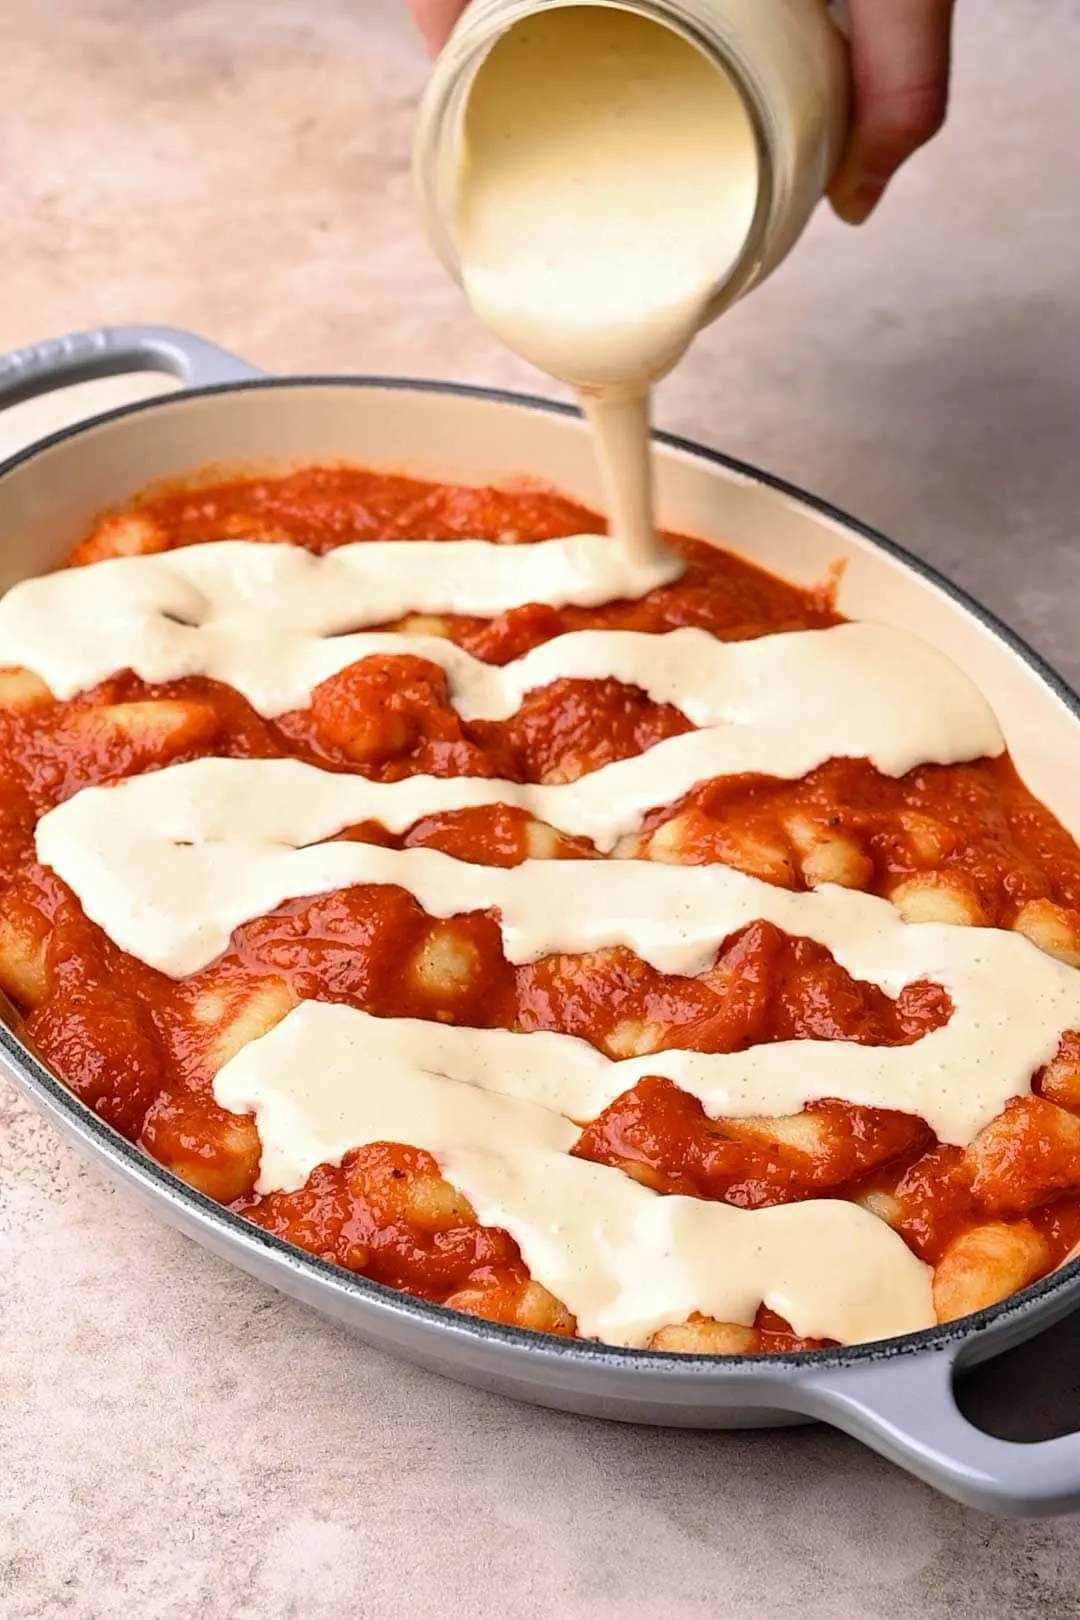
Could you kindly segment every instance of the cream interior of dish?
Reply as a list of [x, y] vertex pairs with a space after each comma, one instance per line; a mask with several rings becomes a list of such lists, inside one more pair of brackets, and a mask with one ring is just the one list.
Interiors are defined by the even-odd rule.
[[907, 1332], [933, 1323], [930, 1270], [871, 1212], [843, 1200], [820, 1200], [748, 1212], [707, 1200], [659, 1195], [616, 1170], [570, 1156], [580, 1128], [645, 1073], [665, 1075], [699, 1098], [710, 1115], [788, 1114], [823, 1096], [923, 1116], [943, 1141], [967, 1145], [1052, 1055], [1064, 1030], [1080, 1027], [1080, 975], [1013, 932], [904, 922], [887, 900], [832, 886], [795, 894], [724, 867], [530, 859], [513, 869], [473, 866], [436, 851], [330, 841], [344, 826], [369, 818], [398, 831], [434, 811], [507, 801], [605, 851], [700, 779], [748, 769], [794, 779], [829, 757], [868, 756], [885, 774], [1001, 753], [1002, 737], [981, 695], [949, 661], [905, 632], [858, 624], [724, 645], [699, 630], [657, 635], [599, 630], [560, 636], [504, 668], [487, 667], [447, 641], [362, 629], [413, 609], [494, 613], [521, 602], [596, 604], [651, 589], [649, 569], [628, 579], [626, 558], [609, 539], [581, 537], [515, 548], [476, 542], [361, 544], [318, 559], [289, 547], [230, 542], [95, 565], [20, 584], [0, 604], [0, 662], [26, 664], [63, 696], [128, 666], [152, 682], [198, 673], [229, 681], [266, 715], [306, 702], [317, 682], [372, 650], [420, 651], [447, 670], [453, 701], [466, 716], [506, 716], [529, 690], [562, 676], [616, 677], [680, 707], [699, 728], [566, 785], [531, 786], [483, 779], [413, 777], [387, 785], [289, 760], [201, 760], [80, 793], [40, 820], [36, 848], [116, 945], [176, 978], [211, 962], [236, 926], [294, 897], [363, 882], [402, 885], [434, 916], [495, 908], [510, 961], [623, 944], [663, 971], [702, 972], [731, 932], [758, 918], [823, 944], [849, 972], [894, 996], [919, 978], [944, 985], [955, 1009], [949, 1023], [910, 1046], [887, 1048], [803, 1040], [713, 1056], [685, 1050], [614, 1062], [577, 1038], [375, 1018], [344, 1006], [304, 1002], [220, 1069], [214, 1095], [229, 1110], [254, 1113], [263, 1148], [259, 1190], [298, 1189], [316, 1166], [385, 1139], [429, 1150], [485, 1223], [510, 1231], [533, 1275], [575, 1313], [582, 1334], [631, 1345], [694, 1312], [749, 1324], [763, 1301], [802, 1335], [851, 1342]]

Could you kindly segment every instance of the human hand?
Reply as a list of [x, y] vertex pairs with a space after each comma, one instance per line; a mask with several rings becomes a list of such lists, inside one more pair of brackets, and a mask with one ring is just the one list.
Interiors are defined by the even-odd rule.
[[[899, 166], [940, 129], [947, 107], [953, 0], [848, 0], [854, 97], [853, 120], [844, 154], [829, 191], [836, 214], [849, 223], [860, 224], [870, 215]], [[408, 0], [426, 43], [433, 55], [440, 49], [469, 0]]]
[[850, 26], [854, 113], [846, 147], [829, 192], [834, 211], [848, 223], [860, 224], [868, 218], [898, 168], [940, 129], [947, 109], [951, 48], [951, 26], [955, 0], [847, 0]]

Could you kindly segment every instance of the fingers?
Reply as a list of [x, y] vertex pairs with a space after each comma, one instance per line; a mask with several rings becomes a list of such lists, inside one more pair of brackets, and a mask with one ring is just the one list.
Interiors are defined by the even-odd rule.
[[944, 120], [947, 105], [953, 0], [849, 0], [854, 98], [854, 118], [848, 144], [829, 193], [835, 210], [847, 222], [858, 225], [869, 216], [896, 170], [918, 148], [935, 134]]
[[428, 50], [433, 56], [441, 49], [458, 18], [464, 10], [468, 0], [409, 0], [409, 4]]

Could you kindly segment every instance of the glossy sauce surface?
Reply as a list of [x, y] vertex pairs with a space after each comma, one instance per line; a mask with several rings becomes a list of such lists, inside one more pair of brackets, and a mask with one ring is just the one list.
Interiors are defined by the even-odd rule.
[[[342, 671], [316, 690], [312, 708], [265, 721], [230, 691], [199, 678], [152, 690], [125, 676], [68, 703], [30, 702], [4, 713], [6, 926], [40, 941], [38, 971], [9, 972], [4, 986], [31, 1011], [30, 1034], [82, 1095], [181, 1173], [307, 1247], [428, 1296], [532, 1325], [569, 1329], [566, 1313], [537, 1297], [509, 1240], [470, 1221], [422, 1153], [367, 1147], [293, 1194], [252, 1195], [259, 1145], [208, 1093], [233, 1019], [257, 992], [280, 1018], [298, 999], [338, 1000], [380, 1015], [574, 1033], [615, 1057], [672, 1044], [714, 1053], [804, 1036], [886, 1044], [913, 1039], [948, 1016], [939, 991], [917, 986], [893, 1004], [874, 986], [853, 982], [821, 948], [755, 923], [724, 944], [712, 971], [697, 979], [659, 973], [627, 951], [509, 964], [492, 920], [480, 914], [434, 922], [403, 890], [367, 887], [294, 902], [239, 928], [223, 958], [177, 985], [112, 948], [56, 880], [28, 859], [35, 816], [83, 786], [162, 763], [207, 755], [294, 756], [392, 781], [417, 772], [566, 780], [688, 729], [683, 715], [617, 683], [560, 682], [531, 694], [508, 720], [465, 722], [449, 702], [441, 672], [417, 659], [375, 659]], [[645, 1078], [583, 1132], [577, 1153], [626, 1168], [651, 1185], [753, 1208], [821, 1195], [893, 1199], [895, 1226], [931, 1264], [980, 1222], [1029, 1227], [1041, 1241], [1043, 1271], [1076, 1242], [1077, 1144], [1061, 1121], [1071, 1119], [1069, 1051], [1063, 1048], [1047, 1097], [1017, 1098], [993, 1152], [938, 1148], [920, 1120], [822, 1101], [785, 1124], [713, 1120], [670, 1082]], [[669, 828], [666, 858], [727, 862], [787, 888], [806, 886], [808, 825], [842, 840], [860, 885], [885, 894], [916, 877], [977, 909], [978, 919], [1008, 928], [1027, 907], [1042, 905], [1067, 932], [1080, 899], [1080, 861], [1070, 839], [1025, 792], [1005, 759], [883, 777], [863, 763], [835, 760], [799, 783], [740, 778], [705, 785], [648, 818], [642, 847]], [[84, 546], [81, 561], [122, 545], [148, 550], [229, 533], [289, 539], [323, 550], [360, 534], [537, 538], [595, 528], [595, 518], [554, 497], [442, 490], [331, 471], [164, 499], [137, 521], [111, 519]], [[434, 629], [493, 662], [505, 662], [560, 631], [608, 625], [655, 629], [690, 623], [733, 638], [835, 622], [829, 607], [706, 547], [686, 542], [687, 574], [642, 602], [601, 609], [514, 609], [493, 621], [446, 621]], [[585, 855], [516, 811], [486, 807], [426, 818], [399, 836], [367, 823], [349, 834], [386, 844], [439, 848], [462, 859], [510, 866], [529, 854]], [[764, 1315], [745, 1348], [771, 1348], [783, 1327]], [[131, 704], [146, 701], [172, 706], [140, 726]]]

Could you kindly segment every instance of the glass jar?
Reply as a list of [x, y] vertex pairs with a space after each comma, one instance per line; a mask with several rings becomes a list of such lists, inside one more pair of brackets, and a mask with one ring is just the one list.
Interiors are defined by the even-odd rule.
[[840, 154], [847, 124], [849, 78], [846, 42], [829, 13], [828, 0], [472, 0], [439, 58], [419, 112], [415, 144], [415, 178], [426, 226], [434, 247], [452, 276], [462, 279], [454, 226], [463, 119], [475, 75], [496, 41], [514, 25], [537, 13], [571, 5], [595, 5], [635, 13], [673, 30], [697, 48], [734, 84], [748, 112], [758, 149], [757, 204], [743, 250], [717, 287], [701, 321], [703, 326], [770, 274], [793, 247], [826, 189]]

